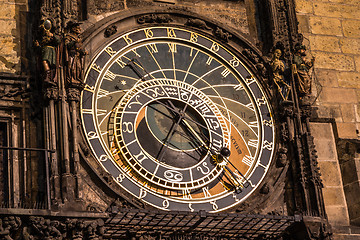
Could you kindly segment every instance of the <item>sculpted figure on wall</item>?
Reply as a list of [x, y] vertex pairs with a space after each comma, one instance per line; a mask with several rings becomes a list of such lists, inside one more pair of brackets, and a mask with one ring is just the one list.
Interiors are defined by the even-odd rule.
[[82, 45], [82, 39], [80, 35], [81, 31], [80, 24], [76, 22], [70, 21], [67, 25], [66, 29], [67, 33], [65, 37], [66, 65], [66, 78], [67, 86], [76, 87], [82, 88], [83, 84], [83, 63], [84, 57], [87, 53]]
[[299, 97], [301, 98], [307, 95], [311, 94], [311, 76], [309, 72], [309, 70], [313, 67], [315, 60], [314, 56], [310, 61], [306, 59], [305, 60], [306, 54], [306, 48], [304, 45], [298, 44], [295, 47], [295, 51], [293, 59], [293, 71], [297, 87]]
[[275, 50], [272, 56], [270, 63], [272, 70], [273, 76], [273, 80], [277, 88], [280, 95], [283, 100], [288, 100], [289, 95], [290, 91], [290, 85], [286, 82], [284, 77], [285, 65], [284, 61], [281, 60], [282, 52], [280, 49], [275, 49]]
[[55, 86], [57, 85], [54, 80], [55, 78], [56, 68], [57, 56], [57, 52], [56, 48], [60, 43], [60, 37], [56, 35], [53, 31], [53, 24], [48, 18], [41, 23], [39, 30], [39, 36], [38, 40], [35, 40], [34, 45], [41, 50], [41, 63], [43, 71], [43, 81], [44, 85], [48, 86]]

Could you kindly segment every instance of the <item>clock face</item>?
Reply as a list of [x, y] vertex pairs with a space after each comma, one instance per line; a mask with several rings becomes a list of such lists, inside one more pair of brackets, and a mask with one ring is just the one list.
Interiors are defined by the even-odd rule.
[[206, 211], [215, 212], [230, 208], [243, 201], [257, 188], [264, 177], [270, 165], [274, 147], [274, 125], [268, 101], [257, 79], [240, 60], [236, 55], [219, 42], [197, 32], [178, 27], [158, 27], [142, 28], [117, 37], [95, 56], [87, 71], [85, 80], [86, 86], [81, 97], [81, 113], [84, 132], [94, 154], [105, 170], [109, 172], [123, 189], [145, 203], [164, 210]]

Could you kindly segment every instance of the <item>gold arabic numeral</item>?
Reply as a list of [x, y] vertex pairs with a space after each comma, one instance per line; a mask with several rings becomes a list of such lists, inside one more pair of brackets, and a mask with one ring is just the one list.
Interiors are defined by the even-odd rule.
[[144, 31], [146, 38], [153, 38], [153, 34], [154, 35], [151, 29], [144, 29]]
[[190, 42], [197, 42], [198, 40], [198, 34], [193, 32], [191, 32], [190, 38]]
[[95, 87], [93, 86], [89, 86], [91, 85], [86, 84], [84, 88], [85, 91], [86, 89], [86, 91], [94, 93]]
[[169, 52], [176, 53], [177, 53], [177, 47], [176, 43], [168, 43], [169, 48]]
[[245, 164], [250, 167], [253, 163], [255, 159], [254, 158], [254, 157], [247, 155], [243, 157], [242, 162]]
[[202, 188], [203, 193], [205, 198], [208, 198], [212, 196], [210, 192], [209, 193], [209, 188], [210, 187], [206, 186]]
[[102, 70], [102, 68], [98, 65], [95, 63], [94, 62], [91, 66], [91, 68], [100, 73]]
[[100, 88], [98, 91], [97, 95], [97, 99], [107, 96], [109, 93], [110, 95], [110, 92], [106, 90]]
[[212, 206], [213, 210], [215, 210], [215, 211], [219, 209], [218, 204], [217, 206], [216, 201], [210, 201], [210, 203]]
[[151, 53], [158, 53], [157, 45], [154, 43], [150, 44], [149, 43], [149, 48]]
[[146, 197], [147, 193], [147, 191], [141, 188], [140, 187], [139, 199], [142, 199]]
[[120, 173], [118, 177], [116, 177], [116, 181], [121, 183], [125, 178], [125, 175], [121, 173]]
[[105, 52], [109, 54], [111, 56], [115, 55], [117, 52], [115, 51], [110, 47], [106, 47], [105, 50]]
[[133, 42], [133, 40], [128, 36], [130, 35], [125, 35], [123, 38], [128, 45], [132, 44]]
[[122, 68], [124, 68], [126, 65], [126, 63], [122, 61], [122, 59], [120, 56], [116, 61], [117, 64]]
[[87, 133], [88, 139], [91, 140], [98, 138], [98, 134], [96, 132], [92, 131], [91, 131]]
[[210, 49], [210, 50], [214, 52], [218, 52], [220, 48], [219, 44], [215, 42], [214, 41]]
[[101, 155], [99, 159], [101, 162], [104, 162], [108, 160], [109, 159], [107, 155]]
[[226, 78], [230, 73], [230, 70], [226, 68], [221, 72], [221, 75], [224, 77], [222, 78]]
[[167, 36], [172, 38], [176, 38], [175, 30], [172, 28], [167, 28]]
[[273, 123], [271, 119], [269, 120], [265, 120], [267, 119], [263, 120], [263, 124], [266, 126], [272, 127], [273, 125]]
[[255, 148], [258, 146], [258, 140], [256, 139], [251, 139], [249, 140], [247, 145]]
[[170, 204], [168, 200], [166, 198], [165, 201], [164, 199], [162, 203], [163, 207], [163, 208], [167, 209], [168, 208]]
[[265, 140], [263, 144], [263, 148], [268, 150], [271, 151], [273, 150], [273, 142], [268, 142], [270, 141]]
[[189, 203], [188, 206], [190, 211], [193, 212], [196, 210], [193, 208], [192, 207], [192, 203]]
[[240, 61], [235, 57], [234, 56], [232, 60], [230, 60], [230, 64], [234, 67], [238, 67], [240, 63]]
[[207, 65], [210, 65], [213, 59], [212, 57], [209, 57], [206, 62]]
[[105, 75], [104, 78], [105, 80], [112, 81], [116, 78], [116, 74], [115, 74], [112, 72], [108, 70]]
[[186, 189], [182, 189], [182, 194], [184, 199], [192, 199], [191, 193], [189, 189], [185, 188]]

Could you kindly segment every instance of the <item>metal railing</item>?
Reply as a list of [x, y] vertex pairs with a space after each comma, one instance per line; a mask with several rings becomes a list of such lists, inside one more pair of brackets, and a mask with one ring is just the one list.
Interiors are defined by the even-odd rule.
[[[0, 150], [20, 151], [31, 152], [43, 152], [44, 154], [45, 168], [46, 188], [45, 201], [37, 201], [33, 203], [29, 203], [27, 202], [21, 201], [16, 205], [14, 205], [7, 201], [0, 203], [0, 208], [14, 208], [35, 209], [50, 209], [51, 205], [50, 194], [50, 183], [49, 162], [49, 153], [55, 153], [56, 151], [51, 149], [33, 148], [10, 147], [1, 146], [0, 145]], [[17, 171], [14, 169], [10, 170], [13, 171]], [[6, 176], [9, 177], [11, 176]]]

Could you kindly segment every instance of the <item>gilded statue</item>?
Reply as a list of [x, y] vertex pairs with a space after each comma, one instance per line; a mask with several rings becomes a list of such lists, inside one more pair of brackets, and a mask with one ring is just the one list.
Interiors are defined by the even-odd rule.
[[311, 76], [309, 72], [312, 67], [313, 67], [315, 60], [314, 56], [311, 60], [306, 60], [306, 48], [304, 45], [298, 44], [295, 47], [295, 51], [293, 59], [293, 72], [295, 79], [297, 87], [299, 97], [301, 98], [307, 95], [311, 95]]

